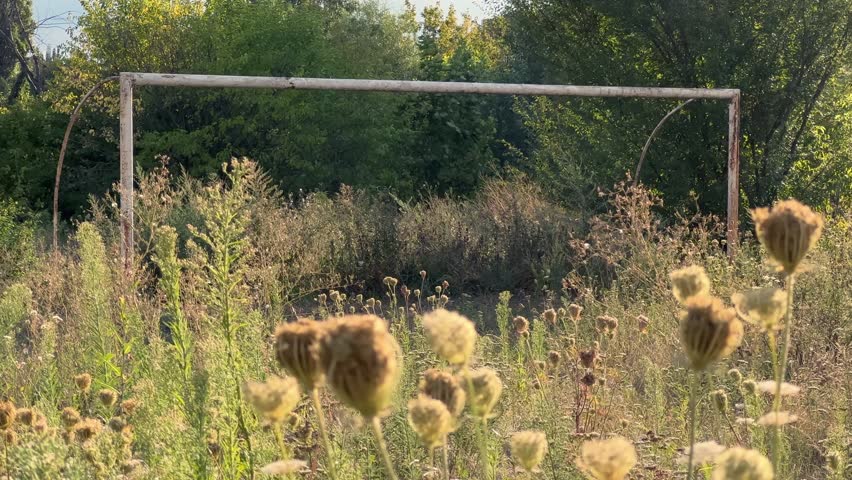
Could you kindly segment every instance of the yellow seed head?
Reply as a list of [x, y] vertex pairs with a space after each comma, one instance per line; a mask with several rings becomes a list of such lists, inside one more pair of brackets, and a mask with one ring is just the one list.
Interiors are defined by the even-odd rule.
[[473, 322], [460, 314], [442, 309], [438, 309], [425, 315], [422, 320], [426, 335], [433, 349], [437, 355], [451, 364], [460, 365], [467, 364], [474, 351], [477, 335]]
[[695, 265], [670, 272], [670, 277], [672, 284], [672, 291], [675, 297], [680, 303], [685, 304], [688, 299], [692, 297], [709, 295], [710, 291], [710, 282], [704, 268], [700, 266]]
[[325, 352], [324, 347], [327, 334], [327, 324], [306, 319], [301, 319], [295, 322], [283, 324], [276, 329], [275, 336], [276, 359], [282, 367], [302, 383], [306, 390], [312, 390], [321, 384], [324, 378], [323, 359]]
[[105, 407], [110, 408], [116, 403], [117, 399], [117, 391], [110, 389], [103, 389], [98, 392], [98, 397], [100, 401]]
[[10, 401], [5, 402], [0, 402], [0, 430], [6, 430], [12, 427], [15, 421], [16, 415], [16, 406]]
[[774, 476], [771, 462], [763, 455], [759, 451], [747, 449], [740, 447], [733, 447], [728, 449], [716, 458], [716, 464], [712, 474], [712, 480], [772, 480]]
[[634, 446], [623, 437], [617, 436], [606, 440], [592, 440], [584, 442], [581, 447], [581, 453], [576, 462], [580, 469], [590, 475], [597, 480], [622, 480], [626, 478], [627, 474], [637, 462], [637, 456]]
[[557, 318], [557, 314], [556, 310], [552, 309], [545, 310], [542, 315], [546, 323], [552, 326], [554, 326], [556, 323]]
[[29, 408], [18, 408], [15, 413], [15, 417], [18, 423], [25, 426], [31, 426], [33, 422], [34, 418], [34, 412]]
[[510, 445], [512, 457], [516, 459], [520, 465], [525, 471], [530, 472], [537, 469], [547, 452], [548, 448], [546, 437], [544, 432], [534, 431], [521, 431], [513, 434], [511, 438]]
[[513, 318], [513, 326], [515, 331], [518, 335], [522, 335], [529, 332], [529, 321], [525, 317], [521, 316], [517, 316]]
[[703, 370], [712, 363], [728, 355], [739, 346], [743, 333], [743, 328], [733, 309], [726, 308], [719, 299], [703, 295], [689, 298], [685, 305], [686, 310], [680, 313], [680, 332], [681, 340], [692, 367], [697, 370]]
[[431, 449], [443, 445], [448, 434], [452, 431], [454, 423], [452, 416], [443, 402], [426, 396], [421, 396], [408, 402], [408, 422], [412, 428], [427, 448]]
[[582, 306], [573, 303], [569, 305], [568, 310], [569, 315], [573, 322], [577, 323], [580, 319], [583, 310]]
[[264, 419], [271, 423], [276, 424], [283, 422], [296, 407], [301, 397], [301, 392], [298, 381], [291, 377], [284, 378], [272, 376], [262, 383], [258, 382], [245, 382], [243, 390], [247, 400]]
[[466, 399], [466, 394], [464, 389], [457, 378], [450, 373], [434, 369], [430, 369], [425, 371], [419, 385], [420, 393], [443, 403], [454, 418], [458, 418], [463, 410]]
[[489, 418], [500, 397], [503, 388], [503, 384], [496, 372], [489, 368], [481, 368], [470, 372], [470, 386], [472, 390], [469, 395], [472, 413], [472, 415], [479, 418]]
[[395, 339], [388, 331], [384, 321], [379, 317], [372, 315], [351, 315], [338, 320], [331, 326], [325, 342], [327, 354], [326, 369], [328, 382], [343, 402], [368, 418], [377, 416], [390, 404], [391, 398], [397, 384], [400, 367], [400, 349]]
[[79, 412], [75, 409], [71, 407], [66, 407], [62, 410], [60, 418], [62, 422], [66, 429], [70, 429], [80, 422], [81, 418]]
[[74, 377], [74, 381], [76, 385], [80, 391], [85, 393], [89, 391], [92, 382], [92, 378], [90, 374], [86, 373], [82, 373]]
[[80, 443], [84, 443], [92, 439], [100, 433], [103, 425], [98, 420], [90, 418], [86, 418], [74, 425], [73, 432], [74, 438]]
[[732, 296], [732, 301], [740, 315], [751, 323], [758, 325], [765, 330], [772, 330], [778, 328], [780, 321], [786, 313], [787, 305], [785, 292], [779, 289], [772, 287], [753, 289], [744, 293], [737, 293]]
[[771, 259], [779, 265], [780, 269], [789, 274], [794, 273], [801, 262], [810, 249], [815, 245], [821, 236], [824, 224], [822, 216], [814, 212], [807, 206], [795, 200], [786, 200], [778, 203], [770, 209], [764, 208], [759, 208], [752, 211], [752, 217], [755, 223], [758, 239], [766, 249]]

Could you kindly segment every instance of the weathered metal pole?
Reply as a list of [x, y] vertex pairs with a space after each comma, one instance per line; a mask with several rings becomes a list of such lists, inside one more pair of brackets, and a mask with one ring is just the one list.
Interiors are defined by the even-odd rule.
[[727, 252], [729, 259], [734, 257], [738, 248], [739, 236], [738, 230], [739, 210], [739, 188], [740, 166], [740, 102], [741, 96], [739, 90], [731, 99], [729, 105], [729, 127], [728, 150], [728, 168], [727, 177], [728, 181], [727, 204]]
[[120, 254], [123, 267], [127, 270], [132, 269], [134, 253], [134, 192], [133, 125], [133, 80], [130, 75], [122, 73], [120, 77], [120, 213], [120, 225], [121, 237]]

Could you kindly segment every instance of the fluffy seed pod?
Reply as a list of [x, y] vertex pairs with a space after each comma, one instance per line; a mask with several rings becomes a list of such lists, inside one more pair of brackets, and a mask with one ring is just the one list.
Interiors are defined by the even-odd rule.
[[33, 422], [34, 418], [34, 412], [29, 408], [18, 408], [15, 413], [15, 417], [18, 423], [25, 426], [31, 426]]
[[725, 414], [728, 408], [728, 397], [725, 391], [720, 389], [715, 391], [711, 392], [711, 397], [714, 405], [718, 412]]
[[331, 386], [343, 402], [368, 418], [377, 416], [389, 405], [393, 392], [396, 388], [400, 366], [400, 349], [394, 337], [389, 333], [383, 319], [373, 315], [355, 315], [342, 318], [334, 323], [325, 339], [326, 350], [327, 380]]
[[731, 299], [738, 313], [749, 322], [759, 326], [764, 330], [772, 330], [777, 329], [780, 322], [786, 313], [787, 305], [785, 291], [772, 287], [767, 287], [752, 290], [742, 293], [734, 294]]
[[624, 480], [637, 461], [636, 449], [629, 441], [622, 437], [617, 436], [606, 440], [592, 440], [584, 442], [581, 447], [580, 455], [576, 461], [579, 468], [595, 479], [608, 480]]
[[693, 297], [709, 295], [710, 291], [710, 282], [704, 268], [700, 266], [694, 265], [682, 269], [676, 270], [670, 273], [670, 277], [672, 284], [672, 291], [675, 297], [680, 303], [685, 304], [688, 299]]
[[81, 418], [79, 412], [75, 409], [71, 407], [65, 407], [62, 411], [60, 417], [61, 421], [66, 429], [70, 429], [80, 422]]
[[810, 249], [815, 245], [821, 236], [824, 224], [822, 216], [814, 212], [807, 206], [795, 200], [786, 200], [778, 203], [770, 209], [764, 208], [759, 208], [752, 211], [752, 217], [755, 223], [758, 240], [763, 244], [772, 260], [787, 274], [793, 274]]
[[573, 303], [569, 305], [568, 310], [569, 315], [573, 322], [576, 323], [579, 321], [583, 310], [582, 306]]
[[757, 384], [758, 383], [753, 380], [749, 379], [742, 381], [742, 385], [743, 389], [746, 393], [754, 395], [757, 391]]
[[548, 360], [551, 366], [556, 367], [560, 364], [562, 357], [561, 355], [558, 351], [552, 350], [548, 352]]
[[518, 335], [522, 335], [529, 331], [529, 321], [525, 317], [521, 316], [515, 316], [512, 321], [514, 330]]
[[716, 298], [706, 296], [690, 297], [685, 304], [686, 310], [680, 313], [680, 332], [681, 340], [692, 367], [697, 370], [703, 370], [712, 363], [728, 355], [739, 346], [743, 333], [743, 328], [733, 309], [727, 308]]
[[87, 393], [91, 387], [92, 379], [91, 375], [87, 373], [82, 373], [74, 377], [74, 381], [76, 385], [81, 392]]
[[425, 270], [421, 270], [419, 273], [421, 280], [425, 281], [426, 277], [427, 277], [427, 273]]
[[100, 401], [105, 407], [109, 408], [113, 406], [116, 402], [118, 396], [116, 391], [111, 389], [103, 389], [98, 392], [98, 397]]
[[127, 399], [121, 402], [120, 407], [124, 415], [128, 416], [132, 416], [138, 407], [139, 405], [139, 401], [135, 399], [131, 398], [132, 399]]
[[284, 369], [302, 383], [306, 390], [312, 390], [322, 383], [324, 376], [323, 364], [324, 348], [324, 343], [327, 336], [327, 324], [306, 319], [301, 319], [295, 322], [280, 325], [275, 332], [276, 359]]
[[766, 457], [756, 450], [752, 450], [739, 447], [733, 447], [728, 449], [716, 458], [716, 464], [711, 477], [712, 480], [737, 480], [741, 479], [758, 480], [772, 480], [774, 477], [772, 464]]
[[594, 369], [598, 357], [597, 350], [593, 348], [588, 350], [582, 351], [579, 354], [580, 359], [581, 363], [585, 368], [590, 369]]
[[544, 432], [534, 431], [521, 431], [513, 434], [511, 438], [510, 445], [512, 457], [516, 459], [520, 465], [525, 471], [530, 472], [536, 470], [546, 454], [548, 449], [548, 444]]
[[735, 368], [731, 368], [733, 369], [728, 370], [727, 374], [730, 379], [736, 383], [738, 383], [742, 382], [743, 378], [743, 376], [740, 370]]
[[73, 428], [73, 434], [75, 439], [80, 443], [84, 443], [92, 439], [100, 433], [103, 426], [100, 421], [90, 418], [86, 418], [77, 423]]
[[262, 383], [256, 382], [245, 382], [243, 390], [247, 400], [264, 419], [271, 423], [276, 424], [283, 422], [297, 405], [301, 397], [301, 391], [297, 380], [290, 377], [284, 378], [272, 376]]
[[120, 433], [128, 426], [125, 420], [121, 416], [117, 416], [110, 419], [108, 423], [108, 427], [115, 433]]
[[648, 317], [644, 315], [638, 315], [636, 318], [638, 328], [641, 333], [645, 334], [650, 324], [650, 321]]
[[425, 371], [419, 385], [420, 393], [424, 395], [442, 402], [454, 418], [458, 418], [462, 412], [466, 401], [466, 394], [464, 389], [456, 377], [449, 373], [435, 369], [430, 369]]
[[503, 389], [503, 384], [496, 372], [489, 368], [481, 368], [471, 372], [469, 381], [471, 390], [469, 396], [471, 407], [471, 414], [476, 417], [481, 418], [490, 418], [492, 412], [498, 401]]
[[443, 445], [447, 436], [452, 430], [454, 423], [452, 416], [443, 402], [426, 396], [421, 396], [408, 402], [408, 422], [412, 428], [427, 448], [430, 449]]
[[328, 295], [329, 299], [333, 302], [336, 303], [340, 300], [341, 296], [339, 292], [335, 290], [331, 290]]
[[553, 308], [543, 311], [542, 316], [546, 323], [551, 326], [555, 326], [557, 318], [557, 313]]
[[460, 314], [442, 309], [438, 309], [425, 315], [422, 320], [426, 335], [433, 349], [437, 355], [451, 364], [460, 365], [467, 364], [474, 351], [477, 335], [473, 322]]
[[5, 402], [0, 402], [0, 430], [7, 430], [12, 427], [15, 421], [16, 415], [16, 406], [10, 401]]
[[588, 387], [591, 387], [595, 385], [597, 379], [596, 378], [594, 374], [590, 371], [588, 371], [582, 378], [581, 376], [580, 382], [584, 385]]

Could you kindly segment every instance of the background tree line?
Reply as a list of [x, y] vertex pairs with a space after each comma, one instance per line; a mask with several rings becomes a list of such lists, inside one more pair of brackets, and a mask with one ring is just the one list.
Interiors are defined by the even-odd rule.
[[[376, 3], [351, 0], [84, 0], [77, 36], [60, 54], [43, 55], [33, 48], [34, 24], [29, 0], [3, 0], [0, 31], [0, 197], [16, 199], [27, 209], [38, 211], [49, 206], [54, 171], [65, 122], [80, 96], [99, 79], [123, 71], [145, 71], [253, 75], [739, 88], [743, 90], [742, 200], [746, 207], [791, 194], [823, 207], [848, 209], [852, 203], [849, 37], [852, 19], [849, 0], [699, 0], [687, 2], [664, 0], [508, 0], [491, 3], [492, 16], [478, 21], [435, 7], [395, 14]], [[232, 155], [255, 158], [287, 192], [335, 191], [343, 184], [390, 191], [405, 200], [425, 191], [469, 196], [489, 176], [525, 175], [563, 205], [582, 213], [599, 205], [593, 188], [612, 184], [634, 168], [649, 131], [676, 102], [643, 100], [514, 98], [443, 95], [403, 95], [324, 92], [138, 88], [136, 105], [137, 159], [140, 168], [148, 169], [165, 156], [195, 176], [211, 175]], [[696, 204], [705, 211], [724, 213], [727, 135], [726, 104], [695, 101], [670, 120], [651, 148], [640, 179], [657, 190], [671, 207]], [[104, 88], [86, 109], [71, 140], [63, 180], [62, 213], [67, 217], [82, 211], [88, 195], [104, 193], [118, 177], [117, 84]]]

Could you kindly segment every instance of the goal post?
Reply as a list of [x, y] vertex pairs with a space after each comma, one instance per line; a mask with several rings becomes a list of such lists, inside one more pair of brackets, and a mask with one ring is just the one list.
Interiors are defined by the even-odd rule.
[[120, 74], [120, 172], [121, 222], [121, 258], [126, 269], [131, 267], [134, 246], [133, 219], [134, 162], [133, 155], [133, 90], [135, 86], [226, 88], [247, 88], [408, 93], [550, 96], [682, 99], [707, 99], [727, 102], [729, 106], [728, 118], [727, 209], [727, 251], [729, 258], [734, 256], [738, 243], [740, 129], [740, 89], [639, 87], [627, 86], [594, 86], [424, 81], [283, 77], [239, 76], [124, 72]]

